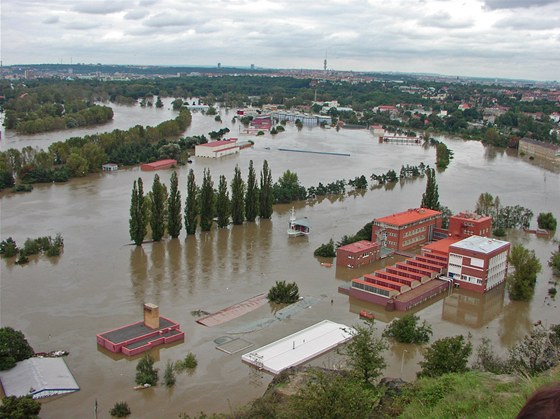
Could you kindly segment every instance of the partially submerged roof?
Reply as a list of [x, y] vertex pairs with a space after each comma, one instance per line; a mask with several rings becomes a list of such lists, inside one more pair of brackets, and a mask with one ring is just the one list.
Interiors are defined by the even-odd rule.
[[417, 208], [415, 209], [410, 209], [404, 212], [396, 213], [383, 217], [375, 219], [374, 221], [379, 223], [383, 223], [394, 226], [403, 226], [411, 223], [416, 222], [436, 216], [443, 214], [438, 211], [433, 210], [426, 208]]
[[23, 361], [18, 362], [15, 367], [5, 371], [0, 371], [0, 379], [4, 392], [8, 396], [14, 396], [18, 397], [30, 395], [35, 399], [74, 392], [80, 389], [65, 362], [63, 358], [46, 358], [34, 357]]

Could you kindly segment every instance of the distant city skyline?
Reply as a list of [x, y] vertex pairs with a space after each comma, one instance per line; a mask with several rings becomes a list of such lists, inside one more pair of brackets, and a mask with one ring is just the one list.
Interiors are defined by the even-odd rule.
[[210, 2], [194, 2], [174, 0], [94, 1], [69, 3], [61, 0], [2, 0], [2, 59], [4, 65], [54, 63], [64, 64], [91, 63], [134, 65], [203, 66], [243, 67], [324, 69], [326, 59], [328, 69], [343, 71], [434, 73], [454, 76], [541, 80], [560, 80], [560, 0], [325, 0], [311, 3], [292, 0], [217, 0]]

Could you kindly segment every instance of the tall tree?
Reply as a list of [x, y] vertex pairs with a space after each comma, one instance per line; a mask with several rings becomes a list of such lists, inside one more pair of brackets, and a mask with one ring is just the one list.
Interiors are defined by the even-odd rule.
[[204, 169], [203, 179], [201, 187], [200, 198], [200, 225], [202, 231], [209, 231], [212, 226], [214, 214], [214, 193], [213, 184], [210, 173], [209, 169]]
[[147, 231], [148, 217], [147, 204], [144, 196], [143, 187], [143, 182], [141, 178], [137, 178], [139, 179], [133, 183], [133, 189], [131, 199], [129, 227], [129, 231], [131, 239], [138, 246], [142, 244]]
[[198, 210], [197, 193], [197, 188], [196, 181], [193, 169], [190, 169], [187, 179], [187, 193], [184, 212], [185, 210], [184, 218], [186, 233], [192, 235], [196, 233], [197, 225]]
[[247, 184], [245, 198], [245, 214], [247, 221], [255, 221], [258, 214], [259, 208], [259, 193], [256, 176], [252, 160], [250, 160], [248, 172]]
[[227, 182], [225, 176], [221, 175], [219, 179], [218, 192], [216, 201], [216, 205], [217, 221], [218, 227], [223, 228], [229, 226], [230, 214], [230, 202]]
[[151, 195], [151, 201], [150, 224], [152, 232], [152, 239], [155, 241], [160, 241], [165, 234], [166, 226], [166, 213], [167, 189], [161, 182], [158, 174], [156, 174], [153, 181]]
[[273, 183], [272, 178], [271, 171], [266, 160], [263, 163], [262, 170], [260, 176], [259, 218], [264, 219], [268, 219], [272, 216], [273, 210], [273, 204], [274, 200], [273, 191]]
[[176, 172], [173, 172], [170, 181], [170, 191], [167, 204], [168, 218], [167, 226], [169, 234], [172, 238], [177, 238], [180, 233], [182, 228], [181, 207], [181, 196], [180, 192], [178, 188], [178, 177]]
[[427, 177], [427, 181], [426, 190], [422, 197], [421, 207], [430, 209], [435, 210], [440, 210], [438, 186], [436, 182], [435, 173], [435, 169], [430, 169], [430, 168], [426, 170]]
[[234, 225], [239, 225], [243, 223], [245, 217], [244, 210], [244, 197], [245, 185], [243, 181], [241, 176], [241, 172], [237, 164], [234, 171], [234, 176], [231, 185], [231, 209], [232, 221]]
[[514, 268], [514, 272], [509, 274], [507, 280], [507, 286], [510, 299], [515, 300], [530, 300], [534, 293], [538, 273], [540, 272], [542, 267], [533, 250], [529, 250], [520, 244], [512, 246], [508, 259], [510, 266]]
[[30, 358], [34, 355], [34, 351], [27, 341], [23, 333], [10, 327], [2, 327], [0, 330], [0, 371], [9, 369], [15, 366], [17, 362]]
[[388, 347], [386, 340], [375, 336], [375, 328], [373, 320], [368, 320], [362, 325], [354, 325], [353, 337], [345, 347], [342, 352], [347, 357], [348, 363], [355, 375], [365, 384], [372, 384], [375, 379], [380, 376], [386, 364], [382, 354]]

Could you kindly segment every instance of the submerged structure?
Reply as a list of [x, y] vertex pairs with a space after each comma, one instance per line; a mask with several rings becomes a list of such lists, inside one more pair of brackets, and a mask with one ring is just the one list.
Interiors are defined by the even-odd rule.
[[180, 324], [159, 315], [159, 306], [147, 302], [144, 306], [144, 320], [102, 333], [97, 335], [97, 344], [102, 347], [114, 353], [123, 353], [124, 355], [131, 356], [144, 352], [160, 345], [184, 340], [184, 332], [180, 330]]
[[287, 233], [289, 237], [295, 237], [303, 235], [309, 235], [310, 231], [310, 225], [309, 220], [305, 217], [300, 219], [296, 219], [295, 215], [295, 211], [293, 207], [292, 207], [289, 221]]

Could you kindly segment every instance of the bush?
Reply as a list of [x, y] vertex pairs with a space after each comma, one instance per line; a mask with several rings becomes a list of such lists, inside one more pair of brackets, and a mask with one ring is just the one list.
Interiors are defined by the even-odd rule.
[[109, 412], [111, 416], [116, 417], [126, 417], [130, 415], [131, 411], [127, 403], [128, 402], [117, 402]]
[[472, 344], [466, 341], [462, 335], [444, 338], [434, 342], [427, 350], [424, 357], [424, 361], [419, 362], [422, 369], [417, 375], [419, 377], [434, 377], [449, 373], [457, 372], [462, 373], [468, 371], [467, 365], [469, 357], [472, 351]]
[[2, 403], [0, 406], [0, 419], [37, 419], [42, 406], [39, 402], [33, 399], [32, 396], [24, 396], [20, 397], [10, 396], [2, 399]]
[[292, 303], [296, 302], [299, 298], [299, 291], [298, 287], [295, 282], [287, 284], [285, 281], [276, 281], [275, 286], [270, 289], [267, 297], [271, 302], [280, 303]]
[[[548, 263], [549, 265], [552, 269], [554, 275], [559, 276], [560, 276], [560, 244], [559, 247], [558, 251], [552, 253], [551, 258], [550, 258]], [[0, 248], [1, 250], [1, 246], [0, 244]]]
[[174, 364], [172, 361], [168, 360], [166, 366], [164, 374], [164, 382], [167, 387], [171, 387], [175, 384], [176, 380], [174, 370]]
[[392, 338], [401, 343], [414, 343], [416, 344], [427, 343], [433, 333], [430, 325], [425, 321], [420, 325], [418, 324], [420, 319], [417, 315], [408, 314], [399, 319], [394, 320], [384, 329], [383, 336]]
[[9, 238], [0, 242], [0, 255], [2, 255], [2, 257], [9, 258], [16, 256], [19, 250], [17, 246], [15, 241], [10, 236]]
[[0, 330], [0, 371], [12, 368], [18, 362], [29, 358], [34, 355], [34, 351], [27, 341], [23, 333], [10, 327], [2, 327]]
[[557, 293], [557, 289], [554, 287], [550, 288], [549, 287], [548, 293], [550, 296], [554, 298], [555, 297]]
[[328, 257], [331, 258], [336, 256], [336, 253], [333, 240], [332, 241], [332, 237], [329, 242], [327, 244], [323, 244], [317, 248], [314, 252], [314, 256], [324, 257]]
[[537, 218], [538, 228], [543, 229], [555, 231], [557, 226], [557, 221], [551, 212], [547, 212], [549, 213], [540, 213]]
[[492, 231], [492, 233], [493, 235], [497, 237], [504, 237], [506, 236], [506, 232], [504, 228], [500, 227], [496, 228]]
[[189, 352], [185, 357], [183, 360], [178, 361], [174, 364], [174, 368], [176, 372], [181, 372], [185, 370], [192, 370], [197, 367], [198, 363], [196, 357], [193, 353]]
[[149, 384], [151, 386], [157, 385], [158, 379], [158, 369], [154, 368], [154, 359], [149, 353], [145, 353], [138, 363], [136, 369], [137, 371], [135, 380], [136, 384], [141, 385]]

